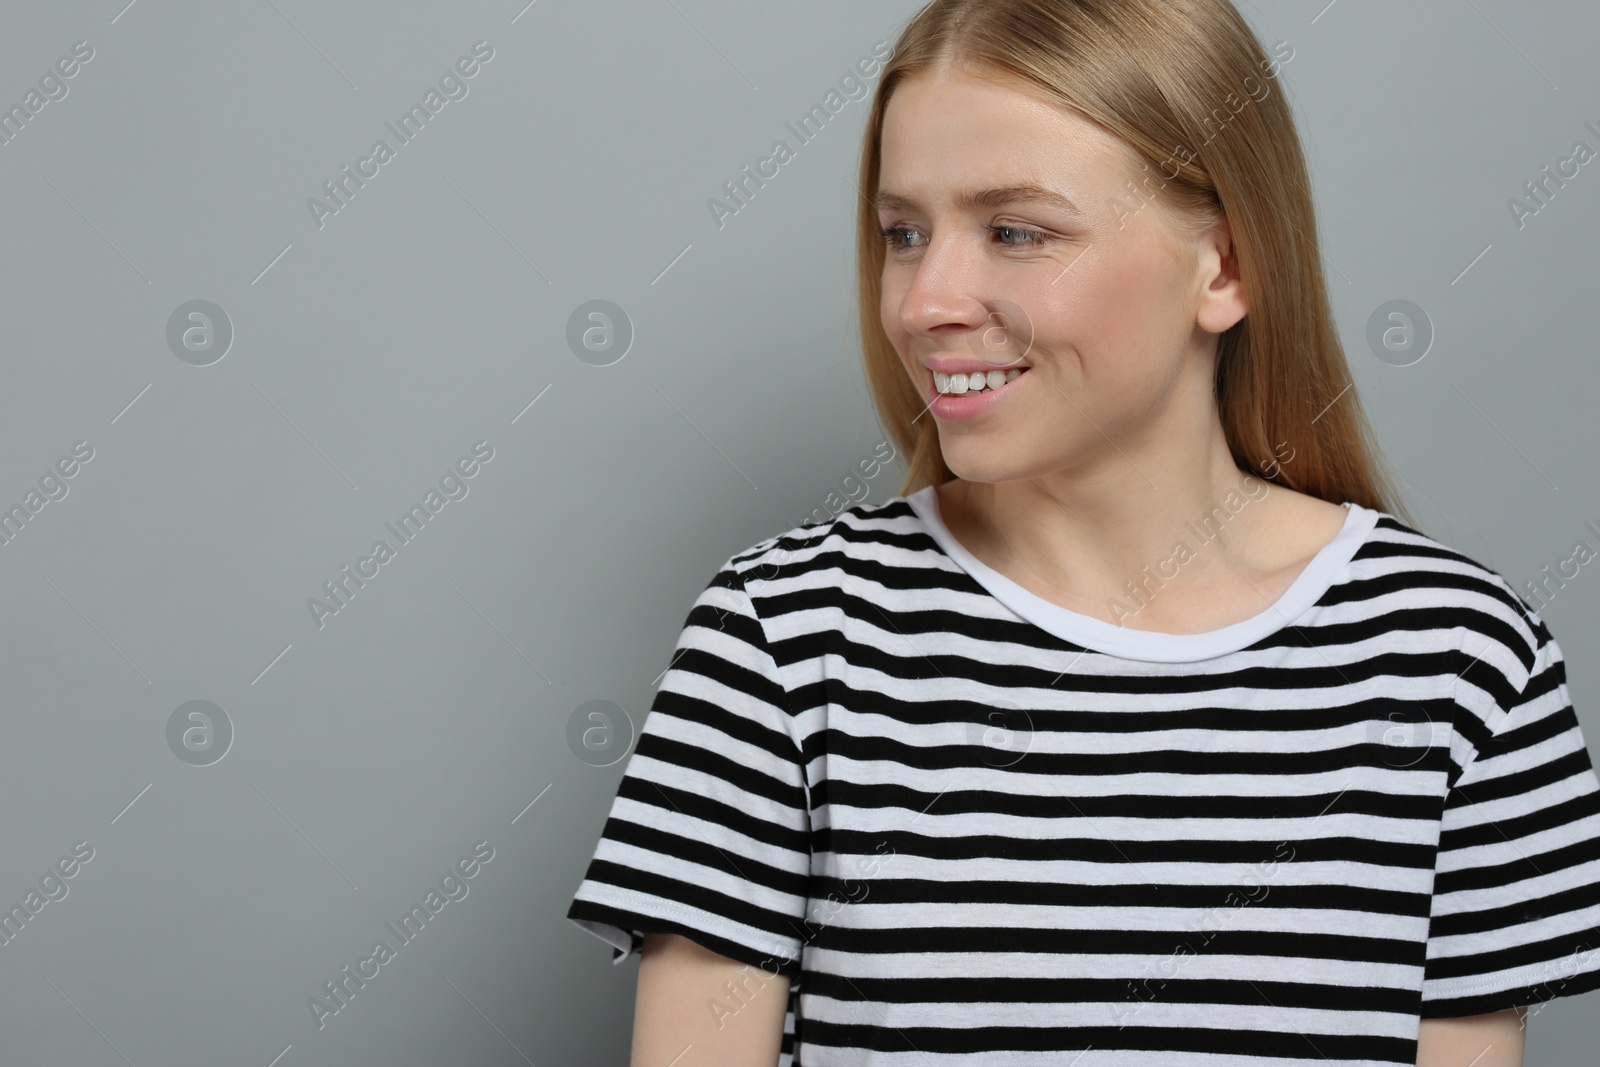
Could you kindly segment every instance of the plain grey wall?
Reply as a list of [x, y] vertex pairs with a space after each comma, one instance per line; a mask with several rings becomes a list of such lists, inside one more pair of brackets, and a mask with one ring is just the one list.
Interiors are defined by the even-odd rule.
[[[5, 606], [0, 903], [12, 906], [41, 884], [67, 887], [0, 950], [0, 1057], [6, 1064], [624, 1064], [637, 968], [564, 920], [624, 765], [626, 729], [601, 768], [576, 757], [568, 736], [604, 700], [641, 722], [692, 598], [728, 554], [801, 521], [882, 438], [866, 398], [852, 316], [853, 181], [866, 103], [852, 101], [733, 217], [717, 221], [707, 203], [779, 139], [918, 8], [905, 0], [353, 3], [110, 0], [72, 5], [8, 5], [0, 34], [0, 107], [34, 105], [0, 145], [4, 346], [0, 410], [0, 504], [50, 499], [0, 549]], [[1600, 149], [1600, 17], [1590, 2], [1289, 0], [1244, 6], [1263, 41], [1293, 45], [1279, 83], [1292, 99], [1310, 155], [1334, 299], [1359, 386], [1426, 530], [1522, 583], [1600, 539], [1594, 355], [1600, 251], [1600, 163], [1587, 165], [1521, 226], [1507, 203], [1581, 141]], [[1568, 658], [1571, 690], [1591, 743], [1600, 733], [1600, 567], [1583, 567], [1545, 612]], [[320, 1030], [308, 1005], [427, 892], [460, 893]], [[333, 213], [317, 219], [307, 203], [358, 161], [465, 56], [465, 86]], [[1593, 994], [1552, 1003], [1532, 1023], [1530, 1064], [1568, 1063], [1592, 1041]], [[1378, 358], [1365, 340], [1372, 315], [1393, 299], [1421, 306], [1435, 335], [1424, 359]], [[306, 604], [383, 539], [395, 550], [339, 612], [317, 621]], [[385, 528], [439, 487], [456, 496], [404, 546]], [[573, 348], [595, 299], [613, 304], [611, 349]], [[869, 483], [874, 501], [898, 491], [893, 469]]]

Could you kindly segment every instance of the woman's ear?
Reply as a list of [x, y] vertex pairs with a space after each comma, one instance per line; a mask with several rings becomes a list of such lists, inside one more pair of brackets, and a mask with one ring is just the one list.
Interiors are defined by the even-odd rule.
[[1199, 269], [1202, 287], [1200, 304], [1197, 314], [1197, 324], [1208, 332], [1221, 334], [1245, 318], [1248, 308], [1243, 290], [1236, 247], [1233, 242], [1230, 223], [1225, 215], [1199, 237]]

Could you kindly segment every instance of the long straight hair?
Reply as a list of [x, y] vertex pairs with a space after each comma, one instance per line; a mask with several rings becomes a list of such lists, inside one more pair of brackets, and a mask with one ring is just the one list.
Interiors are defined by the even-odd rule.
[[[885, 107], [896, 88], [907, 77], [952, 68], [1001, 81], [1073, 110], [1122, 140], [1158, 179], [1157, 206], [1180, 225], [1203, 228], [1227, 216], [1249, 313], [1219, 338], [1214, 393], [1234, 464], [1274, 483], [1336, 504], [1347, 501], [1390, 513], [1414, 526], [1396, 492], [1353, 384], [1326, 293], [1308, 170], [1290, 109], [1272, 83], [1280, 66], [1267, 53], [1229, 0], [933, 0], [908, 23], [888, 58], [873, 99], [861, 154], [857, 244], [859, 319], [867, 379], [878, 416], [908, 465], [902, 495], [955, 477], [942, 457], [935, 420], [916, 418], [926, 408], [881, 326], [880, 307], [885, 246], [875, 208]], [[1293, 463], [1268, 463], [1282, 441], [1294, 447]]]

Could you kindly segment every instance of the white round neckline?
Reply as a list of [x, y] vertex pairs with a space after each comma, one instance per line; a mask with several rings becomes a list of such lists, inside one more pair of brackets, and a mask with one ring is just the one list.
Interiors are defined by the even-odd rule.
[[1192, 662], [1236, 652], [1291, 624], [1332, 586], [1376, 524], [1380, 512], [1346, 501], [1347, 516], [1336, 536], [1316, 553], [1280, 598], [1257, 615], [1219, 629], [1191, 634], [1175, 634], [1120, 626], [1074, 612], [1034, 594], [978, 560], [952, 535], [941, 519], [935, 487], [930, 485], [904, 497], [942, 550], [988, 592], [1022, 618], [1064, 640], [1096, 652], [1132, 660], [1168, 662]]

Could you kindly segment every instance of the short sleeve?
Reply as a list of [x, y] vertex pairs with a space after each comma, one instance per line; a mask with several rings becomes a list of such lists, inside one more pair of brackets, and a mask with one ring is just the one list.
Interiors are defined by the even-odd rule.
[[1484, 1014], [1600, 988], [1600, 784], [1569, 696], [1561, 650], [1537, 615], [1523, 614], [1528, 642], [1517, 654], [1498, 641], [1483, 643], [1492, 652], [1471, 662], [1456, 683], [1456, 704], [1482, 733], [1469, 739], [1476, 750], [1449, 790], [1443, 812], [1422, 991], [1421, 1017], [1455, 1017]]
[[810, 868], [808, 793], [789, 702], [758, 616], [732, 558], [725, 563], [693, 605], [627, 765], [591, 861], [566, 917], [613, 946], [615, 964], [641, 951], [644, 932], [678, 933], [721, 955], [791, 977], [798, 973]]

